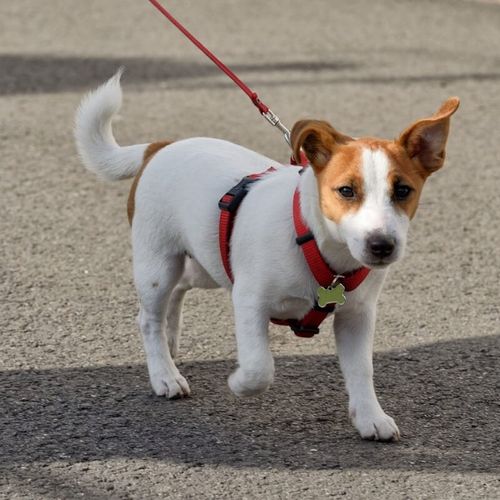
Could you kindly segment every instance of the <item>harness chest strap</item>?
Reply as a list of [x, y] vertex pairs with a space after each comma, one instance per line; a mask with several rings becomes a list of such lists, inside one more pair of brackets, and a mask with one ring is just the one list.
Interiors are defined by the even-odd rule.
[[266, 173], [272, 172], [276, 169], [271, 166], [267, 171], [260, 173], [250, 175], [245, 177], [221, 198], [218, 205], [220, 210], [219, 227], [219, 247], [224, 268], [231, 282], [234, 281], [230, 264], [230, 241], [236, 213], [241, 203], [248, 192], [247, 187], [252, 183], [258, 180]]
[[[236, 214], [239, 206], [248, 192], [247, 188], [252, 183], [258, 180], [266, 173], [276, 169], [272, 168], [267, 171], [245, 177], [221, 198], [219, 202], [220, 213], [219, 226], [219, 243], [222, 262], [229, 279], [233, 282], [233, 277], [230, 262], [230, 240]], [[320, 286], [327, 287], [331, 285], [339, 275], [328, 266], [322, 257], [313, 235], [309, 228], [302, 219], [300, 208], [300, 194], [296, 188], [293, 199], [293, 217], [296, 234], [296, 241], [301, 247], [309, 269]], [[314, 306], [301, 320], [292, 319], [282, 320], [271, 318], [271, 323], [289, 326], [298, 337], [311, 337], [319, 332], [319, 326], [326, 317], [335, 310], [335, 305], [331, 304], [321, 308], [316, 302]], [[347, 292], [352, 291], [360, 285], [369, 273], [369, 268], [362, 267], [342, 277], [338, 281], [343, 284]]]

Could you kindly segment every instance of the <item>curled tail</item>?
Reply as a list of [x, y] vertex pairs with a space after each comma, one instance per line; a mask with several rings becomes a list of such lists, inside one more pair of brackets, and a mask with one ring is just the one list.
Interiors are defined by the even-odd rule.
[[86, 168], [106, 180], [114, 181], [132, 177], [138, 172], [143, 162], [144, 153], [149, 144], [142, 144], [123, 147], [118, 145], [113, 135], [111, 123], [113, 118], [121, 108], [122, 100], [122, 93], [120, 82], [123, 69], [121, 69], [105, 83], [84, 97], [77, 111], [74, 131], [77, 149], [80, 157]]

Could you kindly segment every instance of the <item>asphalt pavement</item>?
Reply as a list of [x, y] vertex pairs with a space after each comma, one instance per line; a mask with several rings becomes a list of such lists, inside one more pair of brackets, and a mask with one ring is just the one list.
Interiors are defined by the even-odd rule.
[[433, 113], [447, 96], [458, 95], [463, 103], [452, 120], [446, 167], [429, 179], [410, 236], [407, 256], [391, 270], [380, 299], [375, 348], [375, 382], [382, 405], [400, 426], [402, 441], [388, 444], [362, 441], [348, 421], [346, 396], [333, 342], [330, 319], [316, 339], [298, 339], [282, 326], [270, 328], [277, 369], [275, 385], [263, 396], [241, 401], [230, 394], [225, 379], [236, 364], [231, 303], [224, 291], [189, 291], [178, 363], [193, 392], [191, 399], [170, 401], [152, 396], [135, 319], [137, 302], [131, 278], [131, 251], [125, 206], [130, 182], [100, 184], [77, 160], [72, 134], [74, 112], [83, 94], [108, 78], [123, 64], [124, 107], [114, 129], [121, 145], [202, 135], [229, 139], [285, 162], [290, 152], [282, 139], [258, 114], [241, 92], [156, 13], [146, 0], [57, 0], [45, 1], [0, 2], [0, 499], [288, 498], [411, 499], [500, 499], [500, 330], [499, 326], [500, 214], [500, 1], [322, 0], [298, 1], [172, 0], [165, 3], [257, 92], [289, 126], [303, 117], [327, 119], [338, 129], [353, 136], [396, 137], [410, 122]]

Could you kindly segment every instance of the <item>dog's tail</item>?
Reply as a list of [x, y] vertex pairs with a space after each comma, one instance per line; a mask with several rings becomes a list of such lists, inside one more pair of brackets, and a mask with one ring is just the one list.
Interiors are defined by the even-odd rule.
[[124, 68], [120, 68], [116, 74], [105, 83], [84, 97], [77, 111], [74, 131], [77, 149], [80, 157], [86, 168], [106, 180], [119, 180], [134, 176], [142, 166], [144, 154], [148, 144], [142, 144], [123, 147], [118, 145], [113, 135], [111, 123], [114, 116], [119, 112], [122, 102], [122, 92], [120, 84], [120, 79]]

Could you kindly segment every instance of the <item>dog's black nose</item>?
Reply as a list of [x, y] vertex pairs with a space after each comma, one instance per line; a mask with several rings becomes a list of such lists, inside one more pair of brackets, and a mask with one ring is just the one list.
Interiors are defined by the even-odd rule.
[[395, 246], [395, 239], [389, 236], [379, 234], [375, 234], [367, 238], [367, 244], [368, 248], [372, 255], [378, 258], [384, 258], [389, 256], [393, 253]]

